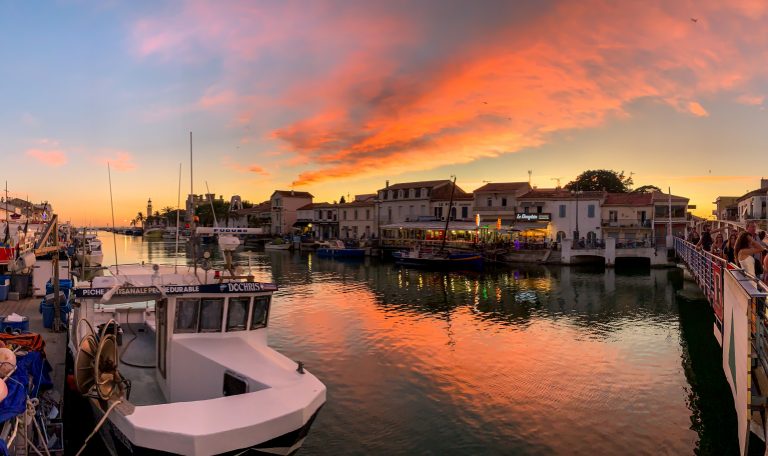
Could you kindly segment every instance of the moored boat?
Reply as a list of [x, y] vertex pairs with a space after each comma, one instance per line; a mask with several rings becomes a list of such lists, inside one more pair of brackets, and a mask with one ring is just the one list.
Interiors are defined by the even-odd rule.
[[[319, 410], [326, 400], [326, 387], [301, 365], [267, 346], [267, 335], [272, 296], [277, 287], [272, 284], [254, 282], [251, 276], [234, 276], [231, 271], [204, 270], [200, 268], [148, 265], [121, 265], [110, 269], [113, 276], [95, 278], [74, 288], [78, 303], [70, 314], [69, 371], [74, 376], [77, 388], [95, 413], [95, 418], [106, 420], [101, 434], [109, 451], [118, 454], [292, 454], [301, 446]], [[122, 327], [134, 335], [129, 343], [118, 349]]]
[[483, 259], [481, 254], [474, 252], [435, 252], [415, 250], [408, 251], [397, 251], [392, 254], [395, 260], [396, 264], [412, 267], [418, 267], [439, 270], [481, 270], [483, 267]]
[[320, 257], [333, 258], [363, 258], [366, 253], [366, 249], [360, 248], [349, 248], [340, 240], [332, 240], [325, 243], [326, 244], [317, 248], [316, 252]]

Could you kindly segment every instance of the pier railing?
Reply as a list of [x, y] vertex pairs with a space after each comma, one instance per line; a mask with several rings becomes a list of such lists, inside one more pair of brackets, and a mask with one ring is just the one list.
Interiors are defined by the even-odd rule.
[[[695, 281], [700, 287], [704, 293], [713, 309], [716, 318], [716, 322], [722, 333], [723, 307], [724, 271], [729, 268], [726, 260], [710, 253], [702, 250], [697, 249], [695, 245], [680, 238], [674, 238], [674, 247], [678, 256], [687, 266]], [[737, 269], [736, 265], [731, 264], [731, 269]]]
[[768, 328], [768, 314], [766, 310], [767, 285], [736, 265], [709, 253], [698, 249], [692, 244], [680, 238], [674, 238], [675, 251], [704, 293], [712, 307], [716, 318], [714, 334], [722, 348], [722, 367], [732, 393], [738, 421], [740, 455], [748, 454], [749, 432], [756, 432], [765, 442], [768, 431], [768, 418], [766, 405], [768, 401]]

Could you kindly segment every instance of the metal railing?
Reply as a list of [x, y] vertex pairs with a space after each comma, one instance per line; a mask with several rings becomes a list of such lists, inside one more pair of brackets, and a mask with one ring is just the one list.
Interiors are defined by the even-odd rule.
[[572, 244], [572, 250], [597, 249], [605, 249], [605, 241], [601, 239], [589, 240], [578, 240], [574, 239], [571, 240]]
[[630, 218], [614, 219], [608, 218], [610, 219], [602, 219], [602, 227], [629, 228], [652, 228], [651, 220], [647, 219], [643, 220], [635, 218], [634, 219]]
[[[682, 239], [676, 237], [674, 240], [674, 247], [676, 252], [679, 257], [688, 267], [695, 281], [701, 288], [714, 310], [718, 326], [722, 332], [723, 310], [723, 295], [724, 271], [729, 268], [728, 262], [724, 259], [702, 250], [697, 249], [695, 245]], [[731, 264], [730, 269], [737, 269], [736, 265]]]

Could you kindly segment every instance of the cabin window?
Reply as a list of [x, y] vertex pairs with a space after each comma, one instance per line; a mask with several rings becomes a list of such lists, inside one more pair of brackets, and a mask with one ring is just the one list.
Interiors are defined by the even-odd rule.
[[220, 332], [222, 324], [224, 298], [203, 298], [201, 302], [200, 332]]
[[248, 297], [240, 297], [238, 298], [230, 298], [229, 302], [227, 322], [227, 331], [242, 331], [246, 330], [250, 300]]
[[268, 318], [270, 298], [267, 296], [253, 298], [254, 300], [250, 329], [252, 330], [266, 327]]
[[175, 318], [174, 333], [192, 333], [197, 332], [200, 299], [178, 299], [176, 305], [176, 313]]

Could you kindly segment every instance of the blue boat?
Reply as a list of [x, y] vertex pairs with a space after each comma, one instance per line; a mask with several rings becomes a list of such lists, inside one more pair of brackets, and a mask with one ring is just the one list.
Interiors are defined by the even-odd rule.
[[334, 240], [332, 241], [328, 241], [327, 244], [320, 247], [316, 251], [319, 257], [328, 258], [364, 258], [366, 250], [362, 248], [347, 248], [341, 240]]

